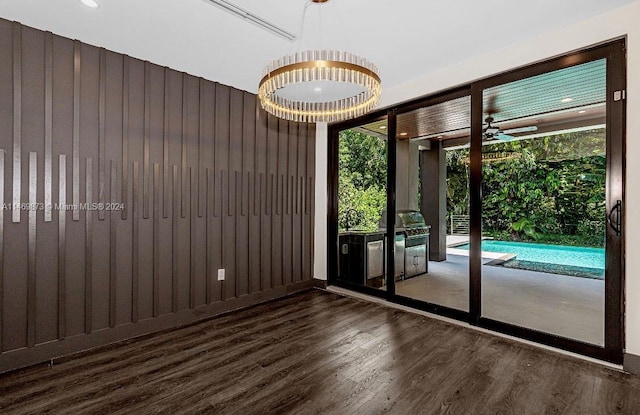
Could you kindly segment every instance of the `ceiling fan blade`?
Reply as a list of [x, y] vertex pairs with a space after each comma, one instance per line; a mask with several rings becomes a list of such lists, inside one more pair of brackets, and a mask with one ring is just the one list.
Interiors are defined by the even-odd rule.
[[496, 135], [496, 138], [501, 141], [511, 141], [515, 139], [515, 137], [503, 133], [499, 133], [501, 134]]
[[504, 130], [503, 133], [508, 134], [515, 134], [529, 132], [537, 131], [539, 127], [535, 126], [525, 126], [527, 127], [522, 127]]

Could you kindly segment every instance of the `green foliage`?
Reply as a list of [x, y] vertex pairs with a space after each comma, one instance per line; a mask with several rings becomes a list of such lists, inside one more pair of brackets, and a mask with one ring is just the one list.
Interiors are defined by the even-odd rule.
[[585, 220], [578, 224], [576, 234], [582, 238], [584, 245], [600, 247], [604, 247], [605, 243], [606, 222], [603, 220], [595, 221], [597, 220]]
[[[594, 130], [523, 140], [518, 140], [484, 146], [483, 151], [519, 155], [519, 157], [483, 162], [483, 234], [500, 239], [534, 240], [541, 243], [590, 246], [603, 246], [605, 231], [605, 191], [606, 167], [604, 130]], [[387, 152], [386, 140], [354, 130], [344, 130], [339, 135], [338, 221], [340, 230], [349, 229], [376, 230], [382, 211], [386, 208]], [[469, 149], [447, 151], [447, 214], [462, 215], [469, 214]]]
[[[446, 152], [447, 168], [447, 211], [448, 215], [469, 215], [469, 192], [468, 185], [469, 172], [468, 163], [464, 161], [469, 159], [469, 149], [462, 149], [455, 151], [450, 151]], [[447, 221], [449, 227], [451, 221]]]
[[352, 130], [345, 130], [340, 132], [339, 139], [338, 215], [338, 223], [340, 230], [348, 229], [375, 230], [378, 226], [378, 222], [382, 212], [386, 208], [387, 152], [387, 146], [384, 139]]
[[[483, 163], [483, 233], [502, 239], [521, 239], [552, 243], [567, 243], [572, 245], [603, 246], [604, 239], [606, 162], [604, 130], [594, 130], [523, 140], [518, 140], [484, 146], [483, 152], [495, 152], [520, 155], [511, 159]], [[448, 189], [447, 194], [448, 214], [466, 214], [468, 210], [468, 149], [451, 151], [447, 156]]]
[[535, 230], [535, 224], [530, 220], [526, 218], [522, 218], [517, 221], [511, 224], [511, 227], [514, 232], [514, 239], [520, 239], [520, 232], [524, 232], [524, 234], [530, 238], [535, 240], [537, 236]]

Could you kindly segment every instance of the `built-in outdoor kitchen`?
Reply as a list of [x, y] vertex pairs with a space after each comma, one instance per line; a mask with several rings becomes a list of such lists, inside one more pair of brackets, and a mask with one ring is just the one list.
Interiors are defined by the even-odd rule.
[[[343, 279], [358, 284], [379, 288], [385, 284], [385, 252], [389, 242], [387, 237], [386, 212], [383, 212], [380, 221], [379, 231], [346, 231], [339, 234], [340, 258], [340, 273]], [[395, 279], [403, 279], [427, 273], [428, 269], [429, 226], [425, 223], [423, 215], [418, 211], [404, 210], [397, 213], [394, 236], [395, 246]]]
[[[397, 207], [393, 237], [395, 248], [395, 280], [399, 281], [429, 273], [429, 259], [438, 261], [446, 258], [446, 247], [440, 243], [440, 238], [445, 236], [447, 229], [441, 230], [439, 213], [440, 203], [433, 202], [443, 200], [438, 183], [445, 177], [438, 177], [441, 170], [439, 161], [445, 158], [440, 156], [441, 150], [406, 140], [399, 140], [396, 144], [397, 159], [396, 192], [396, 203]], [[377, 226], [359, 227], [357, 221], [347, 220], [338, 233], [338, 262], [340, 279], [349, 283], [384, 289], [386, 284], [386, 252], [390, 244], [386, 210], [378, 210]], [[358, 212], [348, 211], [346, 217], [359, 217]], [[436, 181], [435, 185], [430, 181], [435, 175]], [[383, 138], [382, 145], [386, 145], [386, 137]], [[430, 248], [430, 238], [435, 247]], [[372, 134], [368, 129], [367, 134]]]

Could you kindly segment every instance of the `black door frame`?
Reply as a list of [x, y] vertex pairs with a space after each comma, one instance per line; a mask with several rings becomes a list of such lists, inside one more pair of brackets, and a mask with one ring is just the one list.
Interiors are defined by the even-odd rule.
[[[626, 99], [614, 100], [614, 92], [626, 90], [626, 38], [620, 38], [592, 47], [495, 75], [435, 94], [420, 98], [386, 109], [379, 110], [360, 118], [330, 125], [328, 141], [329, 151], [328, 164], [329, 201], [328, 228], [328, 258], [329, 284], [339, 286], [383, 298], [393, 302], [465, 321], [471, 324], [521, 338], [615, 363], [622, 363], [624, 340], [624, 224], [619, 235], [608, 225], [606, 235], [605, 326], [605, 343], [603, 347], [483, 317], [481, 300], [482, 286], [481, 266], [482, 176], [481, 154], [482, 150], [483, 92], [487, 88], [600, 59], [607, 59], [607, 100], [606, 117], [607, 159], [606, 210], [610, 211], [618, 200], [624, 205], [624, 190], [626, 122]], [[396, 137], [396, 115], [402, 113], [454, 99], [471, 94], [470, 201], [469, 301], [469, 312], [462, 311], [401, 296], [395, 295], [394, 266], [394, 244], [389, 244], [387, 251], [387, 291], [337, 281], [338, 237], [337, 217], [338, 209], [338, 141], [339, 131], [386, 118], [388, 122], [388, 137]], [[395, 204], [396, 140], [388, 140], [387, 225], [393, 227], [395, 219]], [[625, 212], [623, 208], [622, 217], [623, 225]]]

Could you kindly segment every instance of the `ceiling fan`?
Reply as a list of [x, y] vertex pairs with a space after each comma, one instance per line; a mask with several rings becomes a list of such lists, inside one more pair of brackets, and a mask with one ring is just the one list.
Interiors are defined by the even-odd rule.
[[537, 126], [530, 126], [508, 129], [503, 131], [499, 127], [492, 125], [494, 119], [490, 114], [485, 120], [486, 125], [483, 130], [483, 140], [491, 140], [495, 139], [503, 141], [510, 141], [516, 138], [509, 134], [515, 134], [528, 132], [537, 131]]
[[489, 96], [486, 112], [488, 116], [485, 120], [485, 126], [483, 129], [483, 140], [487, 141], [491, 140], [510, 141], [516, 138], [509, 134], [517, 134], [527, 132], [536, 131], [538, 126], [529, 126], [503, 130], [499, 127], [491, 124], [496, 120], [492, 116], [499, 112], [499, 111], [495, 104], [496, 99], [496, 95]]

